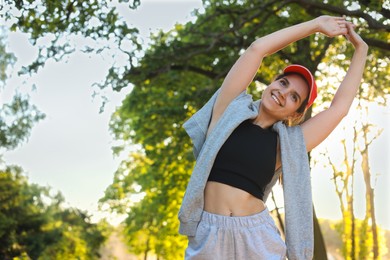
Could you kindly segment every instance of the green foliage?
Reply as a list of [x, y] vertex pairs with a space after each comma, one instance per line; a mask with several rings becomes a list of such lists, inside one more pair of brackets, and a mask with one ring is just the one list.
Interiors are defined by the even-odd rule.
[[16, 58], [12, 53], [8, 53], [6, 50], [6, 39], [5, 34], [3, 31], [4, 28], [0, 28], [0, 86], [4, 88], [4, 84], [8, 76], [7, 75], [7, 70], [9, 66], [13, 65], [16, 60]]
[[[169, 260], [156, 242], [178, 238], [166, 236], [177, 232], [177, 214], [182, 196], [192, 168], [191, 144], [181, 127], [184, 121], [204, 104], [220, 85], [224, 77], [242, 50], [246, 48], [256, 38], [295, 23], [306, 21], [317, 15], [328, 13], [336, 6], [336, 1], [331, 1], [316, 8], [309, 8], [300, 1], [290, 4], [284, 2], [264, 1], [257, 3], [246, 1], [232, 1], [228, 3], [217, 1], [204, 1], [205, 9], [204, 13], [196, 13], [197, 22], [180, 25], [166, 33], [161, 32], [154, 36], [153, 43], [139, 62], [139, 66], [131, 68], [123, 80], [135, 85], [133, 91], [126, 97], [121, 106], [112, 117], [111, 128], [116, 138], [122, 141], [123, 147], [116, 147], [125, 151], [128, 146], [136, 144], [141, 148], [137, 152], [131, 153], [116, 172], [113, 183], [107, 190], [106, 195], [100, 202], [109, 203], [114, 211], [127, 210], [126, 230], [130, 248], [137, 253], [148, 250]], [[320, 35], [316, 35], [308, 39], [304, 39], [265, 59], [260, 74], [254, 79], [258, 83], [267, 83], [288, 63], [296, 63], [305, 64], [314, 72], [321, 66], [326, 69], [328, 62], [345, 69], [348, 65], [352, 49], [345, 46], [345, 39], [328, 39]], [[368, 99], [371, 92], [388, 93], [388, 88], [372, 84], [365, 93]], [[370, 61], [374, 63], [378, 56], [389, 61], [379, 50], [371, 52]], [[378, 72], [377, 80], [381, 81], [387, 78], [388, 68]], [[139, 202], [132, 201], [131, 194], [143, 194], [143, 199]], [[333, 15], [351, 14], [345, 7], [337, 7], [342, 13], [332, 12]], [[252, 94], [259, 98], [261, 89], [252, 88]], [[385, 35], [384, 29], [378, 29], [371, 35]], [[325, 77], [328, 70], [322, 69], [320, 78]], [[369, 30], [361, 28], [359, 32], [364, 35]], [[343, 54], [344, 58], [336, 59], [338, 54]], [[327, 88], [323, 88], [322, 93], [328, 92]], [[169, 227], [162, 225], [169, 222]], [[162, 234], [166, 239], [161, 239]]]
[[[329, 254], [332, 255], [336, 259], [352, 259], [350, 255], [346, 258], [346, 248], [343, 244], [343, 239], [345, 238], [349, 240], [349, 244], [351, 244], [352, 237], [345, 237], [345, 225], [342, 219], [338, 221], [321, 219], [320, 222], [322, 232], [323, 232]], [[355, 233], [355, 238], [358, 242], [358, 251], [353, 259], [374, 259], [373, 258], [372, 250], [367, 251], [367, 247], [371, 247], [373, 242], [372, 237], [372, 233], [367, 231], [367, 224], [364, 224], [365, 220], [355, 219], [357, 225], [357, 229], [358, 233]], [[389, 253], [387, 249], [390, 244], [390, 231], [378, 227], [378, 231], [380, 239], [380, 250], [381, 254], [379, 259], [389, 259]], [[360, 245], [365, 242], [365, 246], [364, 250]]]
[[[30, 184], [19, 167], [3, 166], [6, 168], [0, 171], [0, 259], [95, 259], [98, 255], [98, 250], [106, 238], [98, 225], [90, 223], [89, 217], [83, 212], [76, 209], [64, 209], [60, 206], [64, 200], [61, 194], [52, 195], [49, 188], [39, 186], [35, 184]], [[45, 116], [34, 106], [30, 104], [28, 98], [16, 93], [11, 102], [2, 105], [0, 116], [0, 142], [1, 152], [14, 148], [22, 142], [26, 140], [33, 125]], [[15, 60], [14, 56], [6, 52], [5, 41], [1, 37], [0, 42], [0, 75], [1, 85], [6, 87], [7, 71]]]
[[[81, 35], [100, 45], [86, 46], [85, 51], [98, 53], [111, 46], [120, 50], [128, 57], [128, 63], [121, 67], [113, 66], [108, 72], [106, 80], [100, 87], [111, 87], [116, 91], [133, 84], [133, 89], [113, 116], [110, 126], [115, 137], [122, 144], [114, 148], [118, 152], [128, 152], [129, 147], [134, 147], [115, 174], [113, 182], [107, 189], [106, 194], [101, 203], [107, 203], [113, 211], [128, 213], [125, 229], [130, 249], [134, 252], [147, 254], [151, 252], [165, 259], [183, 258], [184, 237], [177, 237], [178, 222], [176, 217], [183, 194], [193, 166], [190, 141], [182, 129], [183, 122], [199, 108], [221, 84], [228, 71], [243, 50], [256, 38], [287, 26], [308, 20], [322, 14], [347, 15], [359, 25], [358, 31], [371, 47], [365, 74], [366, 81], [361, 96], [369, 100], [376, 99], [389, 92], [389, 49], [389, 10], [374, 1], [353, 1], [331, 0], [326, 2], [301, 0], [287, 1], [232, 1], [203, 0], [205, 11], [194, 11], [197, 20], [183, 25], [178, 25], [169, 32], [154, 35], [153, 42], [140, 59], [141, 46], [137, 39], [137, 30], [129, 27], [120, 17], [114, 5], [104, 1], [31, 1], [6, 1], [19, 11], [14, 16], [6, 14], [6, 19], [13, 22], [12, 29], [30, 33], [33, 44], [42, 38], [51, 39], [49, 44], [40, 46], [39, 56], [35, 62], [26, 68], [26, 72], [34, 72], [49, 58], [59, 59], [73, 51], [74, 47], [61, 37]], [[328, 39], [318, 34], [293, 44], [265, 60], [253, 85], [267, 84], [288, 63], [300, 63], [317, 72], [319, 80], [325, 80], [329, 74], [328, 69], [330, 64], [343, 69], [348, 66], [352, 49], [347, 47], [343, 39]], [[326, 81], [320, 91], [325, 100], [329, 100], [332, 86]], [[261, 88], [252, 88], [252, 94], [258, 98], [261, 93]], [[132, 47], [124, 48], [126, 41]], [[133, 1], [134, 6], [140, 1]]]
[[[13, 31], [20, 31], [29, 34], [31, 42], [39, 47], [39, 54], [37, 59], [22, 71], [22, 73], [28, 73], [35, 72], [44, 65], [47, 60], [52, 58], [58, 61], [75, 50], [75, 44], [70, 40], [72, 36], [76, 37], [81, 35], [91, 40], [95, 43], [85, 46], [84, 52], [93, 52], [98, 53], [102, 51], [106, 46], [102, 48], [102, 44], [107, 45], [112, 43], [120, 48], [122, 44], [129, 41], [133, 44], [138, 45], [133, 35], [139, 31], [129, 27], [120, 16], [116, 6], [126, 4], [131, 8], [135, 8], [140, 4], [140, 0], [121, 0], [117, 1], [116, 5], [109, 1], [101, 1], [97, 0], [85, 1], [81, 0], [69, 1], [58, 1], [46, 0], [42, 1], [32, 0], [17, 0], [15, 1], [5, 0], [5, 5], [0, 10], [0, 14], [6, 20], [11, 23], [10, 29]], [[39, 39], [45, 39], [48, 43], [40, 43]]]
[[49, 188], [39, 186], [35, 184], [30, 184], [27, 179], [22, 173], [21, 169], [17, 167], [8, 167], [0, 172], [0, 259], [12, 259], [15, 257], [22, 259], [96, 259], [100, 247], [107, 237], [104, 225], [96, 224], [91, 224], [89, 217], [86, 213], [76, 209], [64, 209], [61, 205], [64, 200], [60, 193], [52, 195]]
[[[358, 219], [354, 218], [355, 224], [355, 239], [357, 242], [355, 246], [355, 254], [353, 257], [351, 254], [352, 244], [352, 240], [350, 226], [351, 218], [348, 214], [344, 214], [343, 220], [340, 221], [331, 225], [333, 229], [337, 231], [340, 237], [343, 242], [342, 251], [344, 259], [374, 259], [372, 250], [373, 244], [373, 237], [369, 223], [365, 220]], [[387, 254], [386, 240], [384, 235], [385, 231], [378, 227], [377, 229], [379, 234], [379, 246], [382, 258], [383, 256], [384, 258]]]
[[[16, 94], [11, 102], [3, 104], [0, 110], [0, 148], [1, 148], [0, 152], [7, 150], [13, 149], [28, 138], [30, 131], [35, 123], [41, 120], [45, 117], [35, 106], [30, 104], [28, 97], [25, 97], [20, 94]], [[4, 28], [0, 28], [0, 86], [2, 89], [6, 87], [9, 69], [14, 63], [16, 59], [14, 55], [6, 51], [6, 40]]]
[[0, 114], [0, 148], [9, 150], [12, 149], [28, 138], [30, 131], [34, 124], [46, 116], [38, 110], [34, 105], [30, 105], [29, 101], [27, 98], [20, 95], [15, 95], [11, 103], [9, 104], [5, 104], [1, 107]]

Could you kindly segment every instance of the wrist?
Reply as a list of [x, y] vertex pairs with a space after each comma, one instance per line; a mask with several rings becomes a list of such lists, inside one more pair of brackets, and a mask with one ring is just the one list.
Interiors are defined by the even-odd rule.
[[369, 48], [367, 44], [364, 42], [361, 43], [357, 45], [353, 47], [355, 47], [355, 52], [358, 52], [367, 54]]
[[314, 33], [321, 32], [320, 17], [318, 17], [316, 18], [312, 20], [311, 20], [313, 28], [313, 31]]

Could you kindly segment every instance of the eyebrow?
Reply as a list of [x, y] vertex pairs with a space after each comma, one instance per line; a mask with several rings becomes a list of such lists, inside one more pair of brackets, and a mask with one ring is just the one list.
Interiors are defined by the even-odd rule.
[[[285, 77], [280, 78], [283, 79], [286, 81], [288, 88], [290, 85], [290, 84], [289, 80]], [[300, 102], [301, 100], [302, 102], [302, 99], [300, 95], [297, 91], [294, 91], [294, 92], [298, 97]]]
[[289, 80], [285, 77], [282, 77], [282, 79], [284, 79], [287, 83], [288, 87], [290, 84]]

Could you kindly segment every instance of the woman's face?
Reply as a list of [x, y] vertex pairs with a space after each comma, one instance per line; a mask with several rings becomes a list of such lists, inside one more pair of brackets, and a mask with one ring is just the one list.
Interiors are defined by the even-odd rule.
[[271, 83], [264, 91], [262, 97], [262, 105], [265, 110], [272, 115], [278, 120], [284, 120], [290, 117], [294, 117], [298, 114], [297, 110], [305, 100], [309, 93], [308, 85], [306, 81], [300, 76], [295, 74], [289, 74]]

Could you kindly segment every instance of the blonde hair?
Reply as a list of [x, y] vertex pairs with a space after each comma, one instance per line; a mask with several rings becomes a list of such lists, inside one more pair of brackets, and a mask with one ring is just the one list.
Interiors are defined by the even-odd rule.
[[306, 109], [304, 112], [300, 113], [299, 112], [299, 116], [292, 118], [290, 118], [283, 120], [283, 123], [288, 126], [294, 126], [298, 125], [304, 121], [306, 113]]

